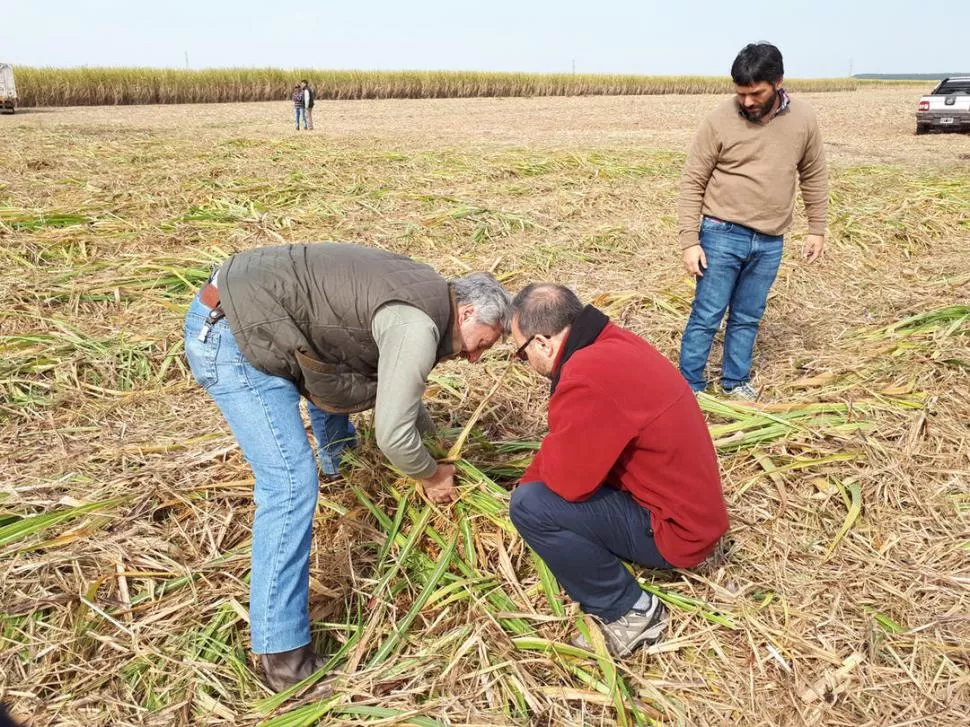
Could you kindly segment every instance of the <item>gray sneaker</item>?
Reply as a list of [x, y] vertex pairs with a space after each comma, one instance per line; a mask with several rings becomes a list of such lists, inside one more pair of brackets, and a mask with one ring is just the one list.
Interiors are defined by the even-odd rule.
[[759, 396], [759, 391], [753, 387], [747, 382], [745, 382], [729, 390], [725, 390], [724, 393], [730, 398], [742, 401], [756, 401]]
[[[632, 609], [624, 616], [607, 624], [594, 617], [603, 635], [609, 653], [617, 658], [625, 658], [644, 645], [650, 646], [659, 642], [666, 625], [666, 608], [658, 598], [651, 594], [649, 603], [646, 609]], [[572, 645], [585, 650], [593, 649], [581, 633], [571, 641]]]

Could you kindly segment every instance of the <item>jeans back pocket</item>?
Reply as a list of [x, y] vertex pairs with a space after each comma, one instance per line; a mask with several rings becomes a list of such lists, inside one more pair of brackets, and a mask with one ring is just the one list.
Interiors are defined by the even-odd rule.
[[217, 329], [210, 330], [204, 342], [199, 340], [198, 336], [203, 327], [186, 324], [184, 347], [187, 359], [194, 378], [203, 389], [208, 390], [218, 382], [217, 360], [221, 336]]

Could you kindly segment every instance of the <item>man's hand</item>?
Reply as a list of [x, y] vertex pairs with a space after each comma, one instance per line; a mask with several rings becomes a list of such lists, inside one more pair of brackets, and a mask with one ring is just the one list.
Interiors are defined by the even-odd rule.
[[446, 504], [454, 501], [456, 494], [454, 484], [455, 466], [450, 464], [438, 464], [435, 472], [429, 478], [419, 481], [427, 498], [437, 504]]
[[808, 234], [805, 239], [802, 246], [802, 257], [806, 262], [811, 263], [820, 258], [823, 257], [825, 241], [824, 235], [820, 235]]
[[687, 248], [683, 252], [683, 258], [684, 266], [687, 272], [698, 277], [703, 277], [702, 269], [707, 269], [708, 266], [702, 246], [698, 244]]

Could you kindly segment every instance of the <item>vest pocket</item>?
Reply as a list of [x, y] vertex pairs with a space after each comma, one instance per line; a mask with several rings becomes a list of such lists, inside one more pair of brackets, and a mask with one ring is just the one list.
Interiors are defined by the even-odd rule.
[[376, 378], [357, 372], [347, 365], [325, 363], [301, 350], [296, 350], [295, 357], [303, 378], [301, 393], [308, 398], [318, 407], [324, 411], [335, 414], [350, 414], [373, 408], [375, 402], [377, 385]]

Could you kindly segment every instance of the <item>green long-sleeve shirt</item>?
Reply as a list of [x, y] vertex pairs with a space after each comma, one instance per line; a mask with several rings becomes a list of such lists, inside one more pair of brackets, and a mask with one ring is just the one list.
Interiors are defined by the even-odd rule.
[[379, 349], [378, 366], [378, 382], [374, 418], [377, 445], [392, 464], [406, 475], [418, 479], [425, 479], [433, 474], [438, 464], [421, 441], [421, 433], [434, 431], [434, 425], [422, 402], [427, 378], [436, 361], [439, 333], [431, 318], [415, 307], [401, 303], [389, 303], [380, 308], [373, 318], [371, 331]]

